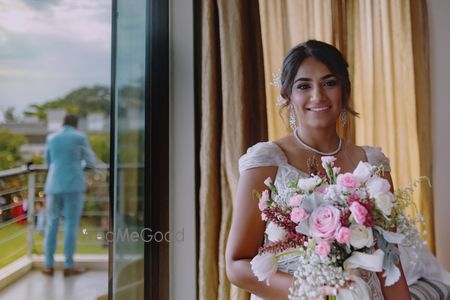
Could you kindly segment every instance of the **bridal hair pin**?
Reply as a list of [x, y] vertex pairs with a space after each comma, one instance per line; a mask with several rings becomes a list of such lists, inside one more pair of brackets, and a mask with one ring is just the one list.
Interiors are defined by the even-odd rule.
[[[282, 86], [281, 83], [281, 77], [280, 73], [272, 73], [272, 80], [270, 83], [272, 86], [277, 87], [280, 91]], [[285, 99], [280, 95], [277, 96], [276, 102], [277, 106], [283, 106], [287, 104], [287, 100]]]
[[281, 89], [281, 75], [278, 73], [272, 73], [272, 80], [270, 84], [280, 89]]

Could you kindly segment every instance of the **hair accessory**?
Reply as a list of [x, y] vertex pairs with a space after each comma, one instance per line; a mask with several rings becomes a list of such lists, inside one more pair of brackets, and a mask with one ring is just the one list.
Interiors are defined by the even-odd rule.
[[293, 105], [289, 105], [289, 123], [292, 130], [295, 131], [297, 127], [296, 123], [296, 119], [294, 110], [292, 106]]
[[281, 84], [281, 75], [278, 73], [272, 73], [272, 80], [270, 84], [280, 89], [281, 89], [282, 85]]
[[[272, 73], [272, 80], [269, 84], [281, 90], [282, 87], [281, 82], [281, 77], [279, 73]], [[276, 105], [282, 107], [286, 105], [289, 102], [280, 95], [278, 95], [276, 99]]]
[[340, 116], [341, 122], [344, 128], [346, 126], [347, 120], [347, 114], [345, 109], [344, 109], [341, 114]]
[[328, 153], [324, 152], [322, 152], [308, 145], [304, 142], [302, 140], [298, 134], [297, 129], [297, 127], [294, 131], [294, 135], [300, 145], [309, 150], [313, 152], [322, 156], [333, 156], [338, 153], [341, 149], [342, 145], [342, 140], [339, 136], [339, 142], [337, 147], [336, 150], [333, 151]]

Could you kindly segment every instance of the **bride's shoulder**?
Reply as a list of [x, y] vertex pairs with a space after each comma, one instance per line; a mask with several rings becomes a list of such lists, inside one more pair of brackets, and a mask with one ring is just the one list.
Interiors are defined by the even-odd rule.
[[366, 161], [367, 156], [366, 153], [366, 152], [362, 146], [359, 146], [347, 140], [345, 141], [345, 145], [344, 147], [347, 154], [349, 156], [358, 161]]
[[246, 153], [240, 157], [239, 162], [239, 172], [252, 168], [258, 167], [273, 166], [278, 166], [286, 162], [286, 158], [283, 152], [276, 142], [268, 141], [266, 142], [260, 142], [254, 145], [247, 149]]
[[367, 159], [367, 162], [371, 164], [376, 166], [383, 165], [385, 171], [389, 172], [391, 171], [389, 159], [384, 153], [381, 147], [372, 146], [366, 145], [362, 145], [364, 146], [354, 146], [357, 147], [363, 151]]

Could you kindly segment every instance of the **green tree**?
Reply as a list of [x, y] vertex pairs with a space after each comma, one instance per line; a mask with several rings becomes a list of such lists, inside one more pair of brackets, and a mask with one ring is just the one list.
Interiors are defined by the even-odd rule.
[[21, 145], [27, 143], [26, 137], [22, 135], [13, 133], [6, 129], [0, 129], [0, 170], [8, 169], [20, 166], [22, 163], [22, 158], [19, 150]]
[[89, 134], [88, 136], [89, 142], [98, 159], [99, 159], [103, 162], [109, 164], [110, 152], [110, 146], [109, 135], [107, 134]]
[[16, 109], [13, 107], [8, 107], [3, 111], [3, 115], [5, 122], [9, 123], [11, 122], [15, 122], [16, 120], [16, 115], [14, 111]]
[[39, 119], [44, 120], [46, 119], [46, 112], [50, 109], [64, 109], [69, 113], [75, 114], [81, 117], [86, 117], [89, 112], [103, 112], [107, 117], [110, 113], [110, 90], [108, 86], [96, 85], [92, 87], [81, 87], [69, 92], [66, 96], [49, 101], [42, 104], [36, 104], [30, 105], [30, 109], [24, 112], [24, 115], [38, 116]]

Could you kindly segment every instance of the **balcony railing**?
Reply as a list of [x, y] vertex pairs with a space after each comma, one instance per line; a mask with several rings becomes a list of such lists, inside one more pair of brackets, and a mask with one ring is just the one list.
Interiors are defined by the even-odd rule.
[[[14, 169], [0, 171], [0, 269], [24, 256], [33, 257], [42, 256], [45, 224], [45, 207], [46, 199], [44, 191], [45, 178], [47, 171], [44, 165], [29, 165]], [[92, 170], [86, 171], [87, 187], [84, 210], [80, 224], [80, 231], [78, 235], [77, 254], [103, 254], [106, 258], [107, 246], [104, 233], [108, 230], [109, 218], [109, 187], [108, 182], [109, 170], [107, 165], [98, 165]], [[62, 253], [62, 239], [58, 239], [58, 248], [57, 253]], [[59, 237], [62, 237], [63, 226], [59, 226]]]

